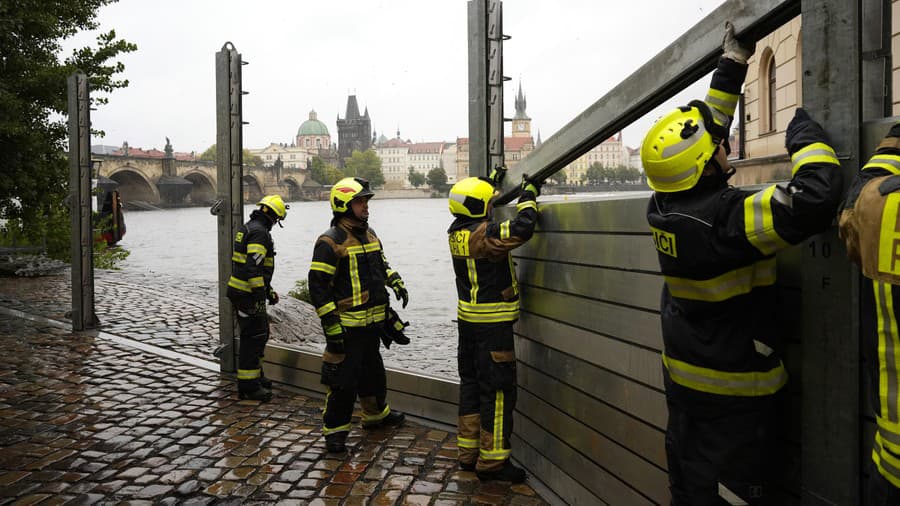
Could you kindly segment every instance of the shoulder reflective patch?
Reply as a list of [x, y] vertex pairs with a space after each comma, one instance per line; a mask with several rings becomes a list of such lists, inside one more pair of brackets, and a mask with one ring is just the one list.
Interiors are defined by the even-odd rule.
[[450, 251], [452, 256], [469, 257], [469, 246], [470, 230], [459, 230], [448, 234], [448, 238]]
[[882, 216], [879, 242], [878, 265], [878, 271], [884, 273], [888, 273], [896, 275], [900, 275], [900, 232], [898, 224], [898, 211], [900, 207], [900, 193], [892, 193], [886, 196]]
[[244, 235], [242, 231], [241, 233], [240, 231], [236, 233], [235, 238], [235, 242], [239, 242], [238, 243], [242, 242], [243, 236]]
[[676, 238], [675, 234], [664, 231], [651, 226], [650, 228], [653, 233], [653, 240], [657, 250], [664, 254], [668, 255], [674, 258], [677, 258]]

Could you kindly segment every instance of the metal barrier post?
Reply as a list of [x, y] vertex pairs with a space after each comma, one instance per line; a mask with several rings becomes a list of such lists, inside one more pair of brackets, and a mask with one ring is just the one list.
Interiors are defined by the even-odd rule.
[[78, 331], [95, 328], [98, 322], [95, 315], [94, 296], [93, 246], [91, 192], [90, 121], [90, 102], [87, 76], [80, 72], [75, 72], [68, 77], [68, 113], [70, 184], [71, 247], [72, 329]]
[[216, 56], [217, 155], [217, 198], [210, 212], [217, 217], [218, 234], [219, 312], [220, 342], [215, 354], [220, 358], [220, 368], [222, 372], [235, 372], [238, 352], [236, 337], [239, 333], [233, 309], [226, 295], [228, 281], [231, 275], [231, 260], [234, 236], [242, 221], [243, 208], [242, 181], [242, 94], [241, 66], [246, 63], [241, 61], [241, 56], [230, 42], [226, 42]]
[[502, 43], [507, 37], [502, 34], [502, 2], [498, 0], [468, 0], [469, 53], [469, 166], [468, 175], [473, 176], [487, 176], [491, 168], [498, 167], [504, 164], [504, 140], [503, 83], [510, 78], [503, 76]]

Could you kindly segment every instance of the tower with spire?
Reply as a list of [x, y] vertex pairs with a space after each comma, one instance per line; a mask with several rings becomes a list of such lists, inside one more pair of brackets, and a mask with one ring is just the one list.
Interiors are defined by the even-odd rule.
[[512, 137], [531, 137], [531, 119], [526, 112], [526, 98], [522, 91], [521, 80], [519, 83], [518, 92], [515, 101], [515, 115], [512, 121]]
[[356, 95], [349, 95], [346, 108], [345, 118], [341, 119], [339, 115], [336, 122], [338, 131], [338, 150], [341, 167], [343, 167], [344, 161], [351, 156], [354, 150], [361, 151], [366, 151], [371, 147], [373, 138], [370, 117], [366, 106], [363, 116], [360, 115]]

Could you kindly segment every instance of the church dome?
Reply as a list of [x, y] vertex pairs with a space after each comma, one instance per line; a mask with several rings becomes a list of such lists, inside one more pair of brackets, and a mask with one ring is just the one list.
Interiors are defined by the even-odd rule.
[[309, 112], [309, 119], [301, 124], [298, 130], [297, 136], [316, 136], [323, 135], [328, 136], [329, 134], [327, 127], [325, 124], [317, 119], [317, 114], [314, 110]]

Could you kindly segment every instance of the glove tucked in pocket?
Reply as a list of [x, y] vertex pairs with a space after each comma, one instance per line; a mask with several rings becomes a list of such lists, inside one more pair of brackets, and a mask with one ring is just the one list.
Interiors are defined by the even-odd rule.
[[410, 339], [402, 332], [409, 324], [409, 322], [403, 322], [393, 308], [388, 307], [387, 312], [387, 317], [384, 323], [384, 330], [381, 339], [385, 347], [389, 349], [392, 342], [395, 342], [400, 345], [406, 345], [410, 343]]
[[491, 366], [490, 377], [492, 386], [497, 389], [510, 389], [516, 385], [516, 361], [514, 349], [504, 351], [491, 351]]

